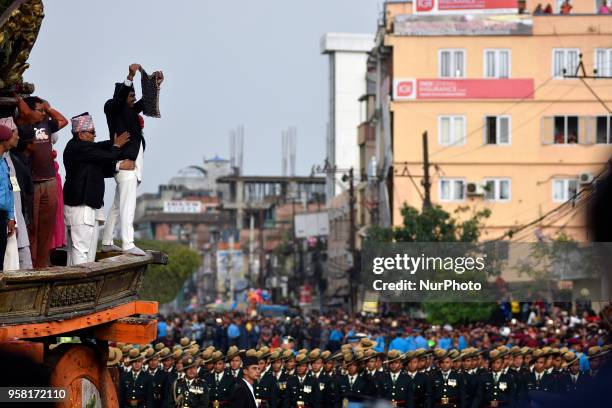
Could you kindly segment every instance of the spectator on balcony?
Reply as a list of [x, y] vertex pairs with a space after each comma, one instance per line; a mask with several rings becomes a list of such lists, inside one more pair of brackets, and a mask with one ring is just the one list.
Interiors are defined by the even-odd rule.
[[34, 140], [34, 149], [31, 155], [31, 167], [34, 186], [33, 217], [29, 236], [31, 247], [31, 252], [34, 268], [43, 268], [48, 266], [50, 241], [55, 227], [55, 217], [58, 203], [57, 185], [55, 177], [55, 169], [53, 165], [51, 135], [67, 125], [68, 121], [62, 114], [50, 107], [49, 103], [37, 97], [29, 97], [25, 99], [17, 99], [19, 112], [18, 123], [19, 137], [29, 140]]
[[572, 7], [568, 0], [565, 0], [561, 6], [560, 9], [560, 14], [565, 15], [567, 15], [571, 13]]
[[[4, 263], [4, 270], [32, 269], [32, 264], [29, 246], [28, 231], [23, 211], [22, 202], [22, 190], [28, 188], [27, 182], [22, 179], [23, 173], [30, 173], [29, 169], [24, 167], [19, 160], [13, 156], [17, 145], [20, 141], [18, 136], [13, 144], [10, 153], [5, 155], [5, 158], [10, 170], [10, 178], [13, 190], [16, 228], [19, 232], [8, 238], [6, 253]], [[12, 117], [8, 117], [0, 119], [0, 125], [7, 126], [15, 135], [17, 132], [17, 127]], [[29, 190], [32, 191], [31, 180]]]
[[[15, 223], [14, 200], [10, 176], [9, 166], [4, 158], [0, 162], [0, 267], [3, 267], [6, 247], [8, 238], [14, 234], [16, 230]], [[13, 132], [9, 127], [0, 124], [0, 156], [17, 145], [18, 137], [17, 132]]]
[[544, 14], [543, 8], [541, 3], [538, 3], [538, 4], [534, 10], [533, 15], [540, 15]]
[[551, 5], [549, 4], [547, 4], [544, 10], [544, 14], [548, 14], [549, 15], [553, 14], [553, 10]]
[[[92, 119], [88, 112], [72, 118], [72, 131], [73, 137], [66, 146], [63, 157], [66, 170], [66, 178], [64, 186], [64, 213], [65, 223], [68, 228], [69, 265], [76, 265], [95, 261], [95, 252], [91, 252], [92, 242], [95, 236], [94, 231], [97, 227], [96, 211], [103, 206], [104, 191], [105, 187], [104, 179], [106, 174], [111, 174], [119, 157], [121, 149], [129, 140], [129, 135], [126, 131], [114, 137], [112, 141], [94, 142], [96, 133]], [[120, 169], [130, 164], [133, 169], [133, 162], [122, 161]]]
[[609, 6], [607, 1], [603, 1], [598, 11], [599, 14], [611, 14], [611, 10]]

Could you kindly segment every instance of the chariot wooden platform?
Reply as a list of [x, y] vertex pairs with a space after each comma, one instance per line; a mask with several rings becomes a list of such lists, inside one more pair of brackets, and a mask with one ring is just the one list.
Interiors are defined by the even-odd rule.
[[[140, 344], [152, 342], [157, 336], [156, 320], [154, 316], [158, 310], [157, 302], [139, 300], [138, 295], [148, 264], [167, 264], [167, 256], [159, 252], [148, 251], [145, 257], [121, 254], [101, 254], [102, 260], [77, 266], [53, 266], [46, 269], [0, 272], [0, 349], [6, 352], [17, 353], [47, 366], [51, 373], [51, 386], [67, 388], [69, 398], [57, 406], [62, 407], [82, 407], [83, 381], [90, 391], [93, 386], [102, 407], [119, 407], [115, 387], [107, 368], [108, 345], [109, 341]], [[78, 342], [58, 343], [58, 337], [72, 337]], [[61, 253], [55, 259], [62, 259]]]

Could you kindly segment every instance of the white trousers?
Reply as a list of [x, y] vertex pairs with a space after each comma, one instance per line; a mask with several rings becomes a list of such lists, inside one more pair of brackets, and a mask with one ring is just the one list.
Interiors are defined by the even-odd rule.
[[121, 170], [115, 175], [116, 185], [114, 200], [104, 229], [102, 240], [102, 245], [113, 245], [113, 241], [117, 220], [120, 220], [122, 247], [124, 251], [134, 247], [134, 229], [133, 225], [136, 206], [138, 180], [136, 171], [132, 170]]
[[[3, 268], [4, 271], [20, 270], [19, 259], [19, 253], [16, 235], [14, 233], [12, 236], [7, 238], [7, 243], [6, 247]], [[26, 231], [21, 233], [28, 233]]]
[[68, 226], [67, 243], [69, 249], [68, 262], [68, 266], [77, 265], [89, 262], [94, 262], [96, 252], [91, 250], [93, 244], [95, 247], [95, 243], [94, 239], [96, 235], [95, 232], [98, 226], [87, 225], [83, 224], [79, 225]]
[[95, 220], [96, 210], [86, 206], [71, 207], [64, 205], [64, 216], [67, 229], [68, 265], [70, 266], [95, 261], [97, 241], [97, 221]]

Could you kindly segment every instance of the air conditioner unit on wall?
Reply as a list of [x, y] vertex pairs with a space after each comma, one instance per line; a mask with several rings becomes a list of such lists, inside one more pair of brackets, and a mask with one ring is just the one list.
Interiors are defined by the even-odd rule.
[[587, 172], [583, 172], [579, 174], [578, 179], [580, 184], [590, 184], [593, 182], [594, 178], [594, 177], [593, 173]]
[[468, 196], [483, 196], [485, 192], [484, 188], [480, 183], [470, 182], [468, 182], [466, 187], [466, 191]]

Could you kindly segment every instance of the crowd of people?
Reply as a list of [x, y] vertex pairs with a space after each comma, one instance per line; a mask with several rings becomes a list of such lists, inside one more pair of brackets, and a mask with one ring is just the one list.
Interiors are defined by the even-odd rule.
[[[344, 407], [352, 403], [383, 399], [393, 407], [490, 407], [521, 406], [535, 400], [562, 397], [589, 388], [599, 378], [604, 362], [610, 360], [609, 327], [602, 319], [604, 314], [587, 313], [581, 317], [552, 306], [536, 319], [521, 321], [513, 317], [503, 324], [483, 323], [457, 326], [433, 325], [401, 315], [378, 316], [370, 315], [347, 316], [342, 312], [306, 318], [247, 316], [239, 313], [218, 315], [206, 312], [160, 318], [158, 338], [154, 344], [136, 346], [117, 343], [111, 351], [109, 364], [115, 372], [122, 406], [187, 407], [230, 407], [293, 408]], [[253, 401], [243, 399], [246, 392], [236, 392], [238, 386], [253, 389]]]
[[[96, 132], [92, 116], [86, 113], [72, 117], [70, 122], [47, 101], [35, 96], [22, 97], [15, 93], [16, 109], [12, 116], [0, 118], [0, 151], [4, 159], [0, 163], [0, 267], [4, 270], [43, 268], [49, 266], [50, 249], [67, 246], [69, 266], [94, 261], [97, 247], [99, 224], [104, 221], [103, 205], [105, 178], [114, 177], [116, 182], [115, 198], [106, 225], [102, 242], [102, 251], [121, 251], [137, 255], [144, 255], [143, 251], [134, 245], [133, 223], [136, 200], [136, 189], [142, 177], [143, 157], [145, 142], [143, 135], [144, 119], [140, 114], [155, 116], [157, 107], [148, 106], [143, 100], [136, 101], [133, 83], [134, 77], [139, 70], [143, 80], [143, 92], [158, 92], [164, 75], [159, 71], [149, 77], [139, 64], [131, 64], [126, 80], [115, 85], [114, 96], [103, 105], [111, 140], [95, 142]], [[70, 124], [72, 135], [63, 153], [66, 177], [63, 189], [53, 146], [58, 139], [58, 132]], [[121, 225], [122, 249], [113, 244], [113, 237], [118, 220]], [[156, 102], [158, 95], [146, 96]]]

